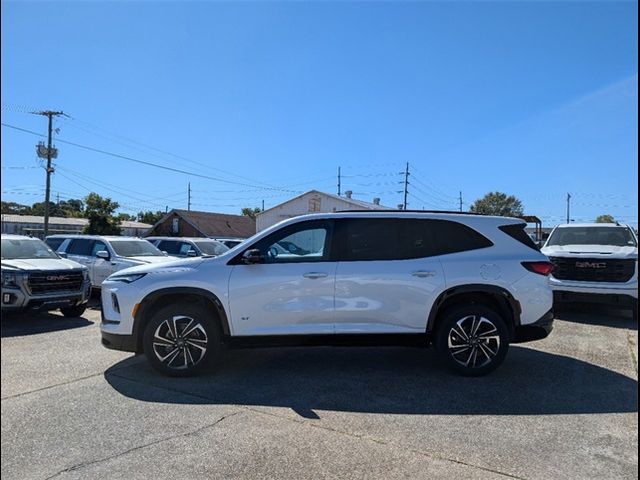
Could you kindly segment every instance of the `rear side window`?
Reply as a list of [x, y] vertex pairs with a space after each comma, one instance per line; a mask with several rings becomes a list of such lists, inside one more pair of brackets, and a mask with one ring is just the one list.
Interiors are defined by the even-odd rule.
[[521, 224], [515, 224], [500, 226], [499, 229], [514, 239], [528, 247], [538, 251], [540, 249], [525, 231], [526, 223]]
[[381, 219], [354, 219], [341, 221], [339, 231], [339, 260], [349, 261], [396, 260], [422, 258], [489, 247], [493, 245], [488, 239], [474, 230], [460, 223], [444, 220], [416, 219], [400, 219], [385, 218]]
[[92, 241], [85, 239], [73, 239], [70, 244], [67, 251], [68, 254], [88, 256], [92, 255], [91, 254], [91, 247]]
[[64, 238], [49, 238], [45, 240], [45, 242], [52, 250], [56, 251], [65, 240]]

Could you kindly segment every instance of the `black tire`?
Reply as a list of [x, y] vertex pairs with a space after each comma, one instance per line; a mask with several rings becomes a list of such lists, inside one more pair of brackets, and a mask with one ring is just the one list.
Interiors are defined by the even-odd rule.
[[510, 337], [508, 329], [503, 318], [493, 310], [483, 305], [475, 304], [447, 309], [439, 319], [436, 328], [436, 346], [439, 353], [450, 369], [465, 376], [481, 376], [489, 373], [497, 368], [503, 362], [508, 350]]
[[633, 305], [631, 310], [632, 314], [632, 317], [634, 320], [638, 320], [638, 302], [637, 299], [634, 305]]
[[153, 368], [165, 375], [178, 377], [189, 376], [199, 373], [214, 361], [221, 351], [221, 337], [218, 323], [216, 318], [212, 318], [212, 313], [198, 303], [181, 302], [164, 307], [155, 312], [146, 326], [143, 335], [143, 348], [145, 355]]
[[87, 307], [86, 303], [78, 305], [71, 307], [65, 307], [59, 308], [64, 317], [68, 318], [79, 317], [83, 315]]

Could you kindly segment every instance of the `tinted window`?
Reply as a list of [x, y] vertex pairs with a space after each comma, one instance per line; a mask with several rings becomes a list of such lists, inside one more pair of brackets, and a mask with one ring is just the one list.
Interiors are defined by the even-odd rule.
[[73, 239], [70, 244], [67, 250], [67, 254], [77, 255], [90, 256], [91, 250], [92, 241], [88, 239]]
[[48, 238], [44, 241], [49, 247], [55, 251], [56, 251], [65, 240], [64, 238]]
[[158, 249], [162, 251], [166, 251], [168, 255], [177, 255], [179, 252], [179, 244], [177, 241], [169, 240], [164, 240], [159, 242], [157, 246]]
[[490, 241], [474, 230], [457, 222], [442, 220], [380, 218], [382, 219], [355, 219], [339, 221], [339, 261], [397, 260], [421, 258], [483, 248], [493, 245]]
[[194, 241], [195, 245], [201, 250], [203, 254], [208, 255], [220, 255], [224, 253], [230, 249], [223, 244], [219, 242], [209, 241]]
[[525, 231], [526, 224], [516, 224], [500, 226], [499, 229], [514, 239], [527, 246], [535, 250], [539, 250], [539, 248], [533, 240]]

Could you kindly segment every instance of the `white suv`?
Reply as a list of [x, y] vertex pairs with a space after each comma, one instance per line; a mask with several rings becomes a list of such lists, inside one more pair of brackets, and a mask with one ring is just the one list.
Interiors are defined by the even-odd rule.
[[250, 238], [241, 246], [215, 258], [187, 259], [169, 266], [153, 265], [130, 268], [112, 275], [102, 284], [102, 343], [108, 348], [145, 353], [153, 367], [168, 375], [188, 375], [198, 371], [215, 358], [223, 345], [234, 347], [281, 345], [403, 345], [426, 346], [433, 342], [449, 366], [465, 375], [481, 375], [493, 370], [503, 361], [510, 343], [545, 338], [553, 328], [552, 295], [547, 276], [553, 266], [526, 235], [523, 221], [506, 217], [415, 212], [345, 212], [308, 215], [286, 220]]
[[595, 224], [572, 224], [560, 225], [553, 230], [542, 250], [555, 265], [550, 281], [554, 294], [554, 298], [557, 303], [572, 302], [601, 303], [631, 309], [637, 319], [638, 291], [638, 245], [635, 233], [629, 226], [614, 224], [593, 223]]
[[60, 255], [86, 266], [89, 270], [92, 287], [97, 289], [108, 276], [118, 271], [129, 267], [153, 263], [165, 263], [178, 260], [177, 257], [167, 256], [146, 240], [137, 237], [115, 236], [80, 235], [65, 235], [61, 234], [48, 236], [45, 242]]

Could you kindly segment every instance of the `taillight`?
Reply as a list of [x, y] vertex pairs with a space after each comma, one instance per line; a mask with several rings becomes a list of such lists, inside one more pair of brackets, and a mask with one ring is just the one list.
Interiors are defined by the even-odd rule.
[[536, 262], [522, 262], [523, 267], [530, 271], [541, 275], [548, 276], [552, 272], [554, 267], [553, 263], [544, 261], [540, 261]]

